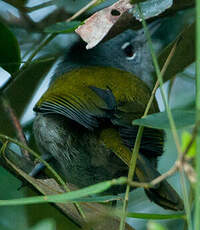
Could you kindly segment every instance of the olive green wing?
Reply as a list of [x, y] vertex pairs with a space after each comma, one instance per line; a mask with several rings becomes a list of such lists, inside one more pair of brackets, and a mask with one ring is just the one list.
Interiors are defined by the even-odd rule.
[[[134, 141], [137, 134], [138, 127], [131, 124], [133, 120], [139, 118], [143, 115], [146, 105], [142, 100], [142, 97], [135, 99], [134, 95], [126, 95], [126, 90], [124, 90], [119, 98], [124, 98], [118, 101], [109, 87], [105, 88], [100, 88], [93, 86], [89, 86], [80, 88], [76, 87], [76, 89], [59, 91], [53, 88], [47, 91], [36, 105], [34, 110], [41, 113], [50, 114], [60, 114], [78, 123], [88, 129], [94, 129], [100, 126], [100, 123], [104, 122], [112, 124], [118, 127], [121, 137], [126, 145], [131, 149], [134, 145]], [[141, 146], [141, 152], [148, 152], [149, 156], [153, 157], [162, 154], [163, 136], [162, 131], [155, 131], [152, 129], [145, 128]], [[155, 109], [152, 105], [151, 112], [155, 111]]]
[[79, 92], [75, 93], [69, 91], [65, 94], [60, 94], [59, 92], [51, 90], [46, 92], [36, 105], [33, 110], [44, 114], [59, 114], [64, 116], [78, 123], [88, 129], [93, 129], [98, 127], [100, 122], [105, 119], [110, 119], [113, 115], [117, 105], [116, 104], [115, 98], [110, 89], [103, 89], [97, 88], [93, 86], [82, 88]]
[[[135, 119], [141, 118], [144, 113], [146, 106], [143, 102], [141, 97], [141, 100], [134, 100], [134, 97], [127, 97], [127, 100], [121, 101], [116, 101], [114, 95], [110, 88], [106, 91], [95, 87], [92, 88], [107, 105], [110, 110], [107, 110], [107, 116], [110, 119], [111, 123], [118, 127], [119, 132], [124, 144], [131, 149], [135, 146], [134, 145], [138, 130], [138, 126], [133, 126], [131, 122]], [[140, 152], [150, 157], [154, 157], [162, 155], [163, 151], [164, 133], [162, 130], [157, 130], [149, 128], [144, 128], [141, 144]], [[150, 109], [150, 113], [157, 112], [158, 108], [155, 100]]]

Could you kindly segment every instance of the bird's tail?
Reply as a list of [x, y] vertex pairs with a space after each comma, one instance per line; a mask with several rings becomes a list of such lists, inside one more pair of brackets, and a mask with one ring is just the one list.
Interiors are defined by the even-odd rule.
[[[184, 207], [183, 202], [179, 195], [177, 193], [172, 187], [166, 180], [164, 180], [158, 184], [153, 188], [145, 189], [145, 192], [149, 198], [151, 200], [164, 208], [173, 210], [177, 211], [179, 210], [183, 210]], [[141, 154], [140, 153], [137, 160], [137, 164], [135, 172], [137, 177], [140, 182], [149, 182], [156, 178], [156, 177], [160, 176], [160, 173], [154, 168], [152, 166], [147, 158]]]

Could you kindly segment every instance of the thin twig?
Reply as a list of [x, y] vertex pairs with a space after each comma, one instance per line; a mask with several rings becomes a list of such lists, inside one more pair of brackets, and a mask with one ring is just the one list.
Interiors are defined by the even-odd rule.
[[26, 28], [28, 28], [29, 31], [33, 31], [37, 29], [38, 25], [38, 24], [34, 22], [30, 16], [25, 12], [21, 11], [19, 11], [19, 13], [21, 17], [21, 21], [25, 23], [27, 25]]
[[9, 142], [6, 140], [3, 144], [0, 150], [0, 155], [3, 154], [1, 155], [5, 155], [5, 151]]
[[184, 171], [187, 176], [189, 181], [193, 184], [196, 183], [197, 179], [195, 178], [197, 177], [196, 173], [194, 169], [191, 165], [191, 164], [186, 161], [185, 161], [181, 164], [184, 166], [182, 166]]
[[169, 177], [173, 175], [178, 170], [180, 165], [179, 162], [180, 161], [176, 161], [170, 170], [169, 170], [160, 176], [151, 181], [150, 184], [155, 185], [159, 183]]
[[22, 68], [24, 68], [22, 69], [26, 68], [26, 66], [30, 64], [33, 59], [37, 54], [38, 52], [42, 50], [43, 46], [44, 47], [51, 41], [55, 38], [57, 34], [55, 33], [51, 34], [51, 35], [44, 38], [43, 41], [36, 49], [31, 55], [28, 59], [27, 61]]
[[28, 12], [29, 13], [40, 9], [54, 5], [55, 5], [56, 1], [57, 0], [50, 0], [50, 1], [42, 3], [32, 7], [26, 7], [26, 12]]
[[75, 19], [85, 12], [91, 7], [97, 3], [98, 2], [100, 1], [98, 0], [92, 0], [92, 1], [87, 4], [87, 5], [82, 8], [72, 16], [65, 21], [67, 22], [71, 21]]
[[[192, 173], [194, 176], [192, 168], [187, 162], [185, 159], [185, 156], [188, 152], [195, 140], [198, 133], [198, 126], [195, 126], [192, 132], [192, 136], [190, 141], [183, 152], [182, 153], [175, 162], [171, 169], [167, 171], [167, 172], [156, 178], [154, 180], [150, 182], [150, 184], [155, 185], [159, 183], [165, 179], [173, 175], [180, 167], [183, 168], [186, 173], [187, 176], [189, 171], [190, 174], [192, 170]], [[194, 178], [192, 181], [194, 182]]]
[[[3, 108], [6, 112], [8, 115], [15, 129], [18, 139], [26, 146], [27, 146], [27, 142], [25, 136], [23, 132], [23, 130], [17, 117], [13, 109], [10, 104], [8, 99], [5, 95], [1, 94], [1, 99]], [[24, 154], [25, 158], [30, 159], [29, 153], [26, 149], [22, 148], [21, 149], [22, 153]]]

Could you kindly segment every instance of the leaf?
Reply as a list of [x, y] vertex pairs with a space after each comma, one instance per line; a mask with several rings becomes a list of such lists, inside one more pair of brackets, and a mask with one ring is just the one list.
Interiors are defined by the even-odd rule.
[[[17, 205], [22, 205], [38, 203], [45, 203], [49, 202], [54, 203], [59, 203], [76, 202], [77, 200], [80, 202], [85, 202], [85, 201], [84, 197], [102, 192], [108, 189], [112, 186], [114, 185], [118, 185], [126, 183], [127, 179], [123, 177], [124, 178], [120, 177], [122, 178], [114, 179], [109, 181], [101, 182], [99, 183], [85, 188], [70, 192], [56, 195], [44, 196], [39, 196], [24, 198], [15, 199], [7, 200], [0, 200], [0, 206]], [[89, 198], [86, 198], [87, 202], [89, 202]], [[92, 197], [92, 202], [94, 202], [93, 199]]]
[[160, 224], [155, 222], [149, 221], [147, 225], [147, 230], [167, 230], [164, 226]]
[[195, 4], [195, 0], [181, 0], [183, 1], [177, 0], [173, 0], [173, 4], [172, 9], [175, 10], [179, 10], [189, 8], [194, 6]]
[[96, 196], [92, 197], [84, 198], [77, 199], [77, 202], [89, 202], [93, 203], [91, 202], [101, 203], [105, 203], [118, 200], [123, 200], [121, 199], [125, 196], [123, 195], [109, 195], [105, 196]]
[[79, 26], [83, 24], [83, 22], [79, 21], [72, 21], [70, 22], [60, 22], [55, 24], [48, 27], [44, 30], [47, 33], [71, 33], [75, 31], [78, 27]]
[[92, 15], [84, 21], [84, 25], [81, 26], [76, 29], [76, 33], [82, 38], [83, 41], [87, 42], [86, 49], [90, 49], [94, 47], [101, 42], [104, 37], [106, 36], [113, 26], [117, 23], [124, 13], [133, 8], [133, 7], [129, 0], [119, 0], [110, 6], [99, 11], [98, 11]]
[[155, 214], [151, 213], [153, 214], [149, 213], [127, 213], [127, 217], [132, 218], [147, 219], [163, 220], [168, 219], [183, 219], [185, 218], [185, 214], [181, 213], [175, 214]]
[[7, 71], [11, 74], [16, 73], [14, 72], [18, 71], [21, 62], [20, 53], [20, 49], [16, 38], [13, 33], [9, 30], [7, 26], [0, 22], [0, 61], [0, 65], [3, 69]]
[[54, 220], [52, 219], [47, 219], [40, 221], [40, 222], [31, 228], [30, 230], [54, 230], [56, 229], [56, 225]]
[[169, 65], [166, 70], [164, 76], [164, 80], [166, 81], [170, 79], [176, 75], [176, 74], [181, 72], [188, 66], [195, 61], [195, 22], [191, 25], [186, 27], [177, 37], [177, 39], [164, 49], [159, 56], [158, 59], [159, 64], [161, 68], [164, 64], [172, 48], [177, 41], [178, 40], [177, 48], [176, 49], [175, 53], [172, 58]]
[[[148, 19], [156, 16], [164, 12], [173, 5], [173, 0], [167, 0], [163, 1], [153, 0], [143, 1], [137, 0], [139, 1], [133, 0], [130, 2], [136, 4], [137, 3], [141, 2], [140, 6], [143, 13], [143, 15], [144, 19]], [[136, 19], [141, 21], [143, 19], [140, 16], [140, 15], [139, 11], [137, 7], [134, 7], [132, 11], [133, 11], [133, 15], [137, 18]]]
[[[183, 151], [186, 149], [191, 140], [192, 136], [189, 132], [185, 131], [182, 133], [182, 147]], [[196, 139], [193, 144], [191, 146], [188, 152], [187, 151], [187, 156], [190, 158], [194, 157], [196, 154]]]
[[[149, 115], [144, 118], [138, 119], [133, 121], [133, 125], [140, 125], [152, 128], [159, 129], [170, 129], [170, 126], [168, 118], [167, 112], [159, 112], [161, 113], [157, 113]], [[190, 110], [174, 109], [172, 112], [173, 119], [175, 120], [176, 128], [181, 128], [189, 126], [192, 126], [195, 122], [195, 112], [194, 110]]]

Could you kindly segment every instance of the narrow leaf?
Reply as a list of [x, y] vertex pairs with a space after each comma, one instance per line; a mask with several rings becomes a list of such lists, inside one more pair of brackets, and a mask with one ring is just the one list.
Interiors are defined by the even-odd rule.
[[[118, 185], [126, 183], [127, 179], [122, 177], [117, 179], [112, 180], [99, 183], [82, 189], [66, 193], [58, 194], [59, 195], [41, 196], [32, 197], [6, 200], [0, 200], [0, 206], [20, 205], [24, 205], [38, 203], [45, 203], [50, 202], [55, 203], [78, 202], [76, 201], [82, 202], [86, 202], [85, 199], [80, 200], [82, 199], [81, 198], [96, 194], [104, 191], [108, 189], [112, 186], [114, 185]], [[89, 198], [86, 198], [87, 202], [89, 202]], [[93, 199], [92, 197], [92, 202], [94, 202]]]
[[158, 214], [141, 213], [140, 213], [129, 213], [128, 212], [127, 217], [132, 218], [147, 219], [161, 220], [170, 219], [185, 219], [185, 214]]
[[78, 27], [79, 26], [83, 24], [83, 22], [79, 21], [73, 21], [69, 22], [60, 22], [46, 28], [45, 31], [47, 33], [71, 33], [75, 31]]

